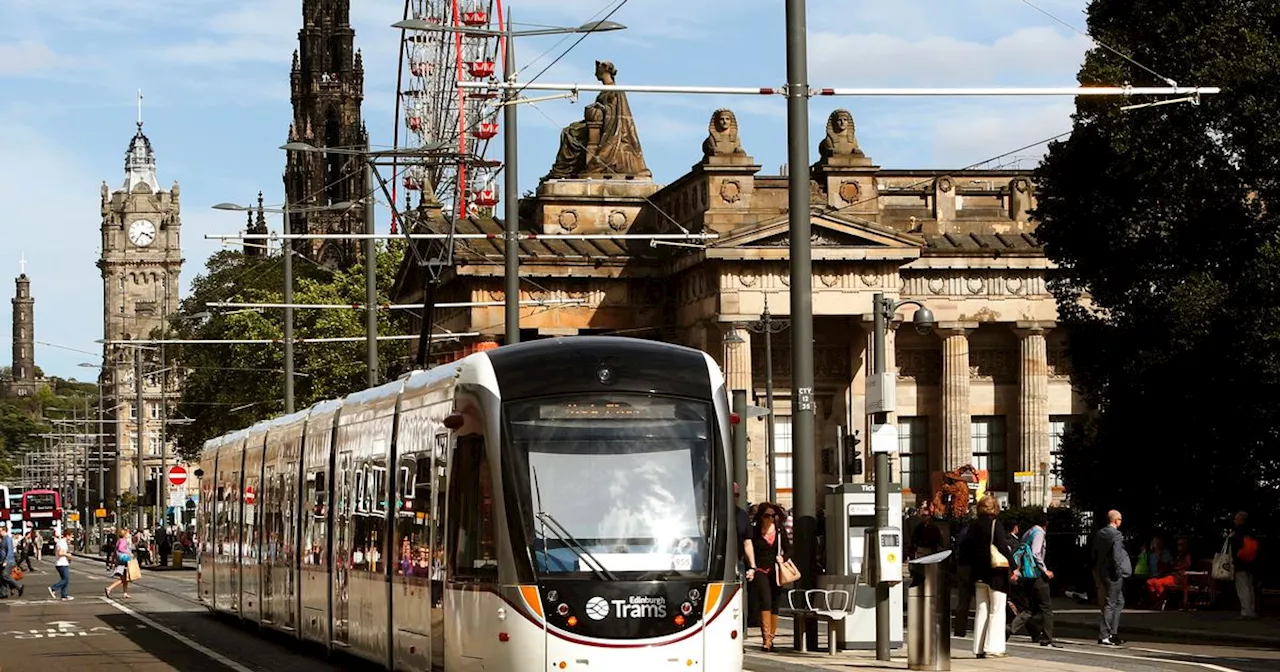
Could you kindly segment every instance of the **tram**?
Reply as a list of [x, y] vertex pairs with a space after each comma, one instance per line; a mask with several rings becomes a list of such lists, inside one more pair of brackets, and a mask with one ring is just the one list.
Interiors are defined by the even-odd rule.
[[585, 336], [536, 341], [497, 348], [211, 440], [204, 445], [198, 525], [198, 595], [208, 608], [400, 671], [682, 670], [741, 671], [743, 596], [736, 575], [737, 554], [729, 451], [731, 418], [721, 370], [699, 350], [639, 339]]

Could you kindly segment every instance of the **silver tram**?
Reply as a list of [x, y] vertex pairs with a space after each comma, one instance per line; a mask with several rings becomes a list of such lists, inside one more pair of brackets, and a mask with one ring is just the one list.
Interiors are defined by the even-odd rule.
[[709, 355], [693, 349], [633, 338], [574, 337], [535, 341], [492, 350], [211, 440], [204, 446], [199, 517], [198, 595], [206, 607], [398, 670], [683, 670], [740, 671], [742, 664], [742, 596], [738, 580], [730, 463], [729, 414], [722, 373]]

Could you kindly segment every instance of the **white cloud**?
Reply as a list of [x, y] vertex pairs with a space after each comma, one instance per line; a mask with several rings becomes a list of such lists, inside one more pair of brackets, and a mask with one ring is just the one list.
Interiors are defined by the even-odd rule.
[[51, 67], [57, 62], [57, 57], [53, 50], [43, 42], [34, 40], [23, 40], [13, 43], [0, 43], [0, 76], [7, 76], [28, 74]]
[[846, 34], [816, 31], [809, 38], [811, 79], [815, 86], [977, 86], [995, 83], [1057, 77], [1064, 86], [1074, 84], [1074, 73], [1090, 45], [1087, 39], [1075, 34], [1067, 35], [1046, 27], [1032, 27], [1020, 29], [987, 43], [945, 35], [913, 39], [883, 34]]

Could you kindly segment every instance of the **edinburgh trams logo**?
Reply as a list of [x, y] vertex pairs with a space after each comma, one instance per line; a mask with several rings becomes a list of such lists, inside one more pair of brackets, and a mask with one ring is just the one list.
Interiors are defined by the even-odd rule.
[[597, 621], [602, 620], [611, 614], [616, 618], [625, 619], [648, 618], [665, 618], [667, 614], [666, 597], [656, 597], [632, 596], [626, 599], [607, 600], [597, 596], [589, 599], [584, 607], [588, 617]]

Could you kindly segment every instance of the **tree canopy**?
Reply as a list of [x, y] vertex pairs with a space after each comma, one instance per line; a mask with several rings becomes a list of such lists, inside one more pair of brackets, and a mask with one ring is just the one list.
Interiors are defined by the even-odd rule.
[[[235, 251], [223, 251], [209, 258], [205, 273], [193, 281], [192, 289], [172, 323], [176, 338], [187, 340], [277, 340], [272, 344], [184, 344], [173, 356], [180, 363], [182, 396], [171, 416], [191, 420], [172, 429], [181, 454], [192, 459], [206, 440], [284, 413], [283, 309], [226, 311], [206, 308], [208, 302], [279, 303], [283, 301], [282, 257], [251, 257]], [[339, 397], [366, 388], [365, 343], [295, 344], [295, 408], [299, 410], [324, 399]], [[363, 304], [365, 299], [364, 264], [344, 270], [329, 272], [299, 258], [294, 264], [295, 277], [294, 304]], [[364, 336], [364, 310], [340, 309], [294, 309], [294, 340]], [[402, 244], [395, 243], [378, 253], [379, 303], [386, 303], [402, 253]], [[408, 350], [404, 341], [379, 341], [380, 380], [400, 368]], [[406, 311], [379, 312], [379, 335], [409, 333]], [[190, 317], [210, 311], [208, 319]]]
[[1079, 74], [1081, 85], [1165, 85], [1168, 77], [1182, 85], [1220, 86], [1223, 92], [1198, 101], [1122, 110], [1120, 106], [1156, 102], [1160, 99], [1077, 98], [1071, 138], [1053, 144], [1037, 172], [1039, 237], [1058, 269], [1049, 283], [1069, 336], [1073, 380], [1092, 413], [1082, 431], [1066, 438], [1063, 460], [1065, 482], [1076, 504], [1093, 510], [1122, 509], [1131, 528], [1151, 526], [1190, 532], [1215, 533], [1236, 508], [1274, 519], [1280, 507], [1280, 230], [1273, 204], [1280, 203], [1280, 86], [1280, 0], [1094, 0], [1088, 10], [1088, 33], [1103, 45], [1090, 50]]

